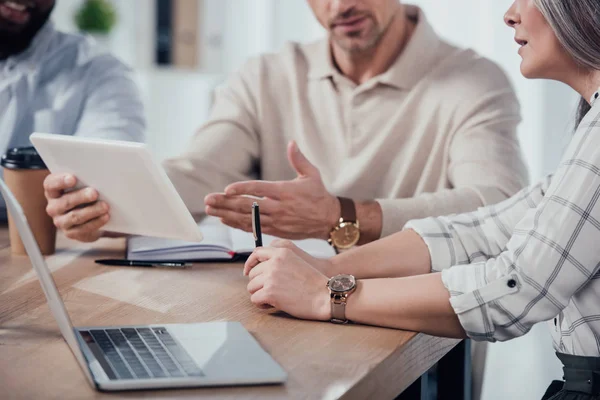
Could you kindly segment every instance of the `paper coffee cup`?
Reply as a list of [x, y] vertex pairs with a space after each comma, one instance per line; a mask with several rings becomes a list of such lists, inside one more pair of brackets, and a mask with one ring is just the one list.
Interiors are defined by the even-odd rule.
[[[6, 184], [12, 192], [22, 208], [42, 254], [49, 255], [55, 253], [56, 229], [52, 220], [46, 213], [47, 201], [44, 194], [43, 181], [49, 175], [49, 171], [34, 147], [11, 148], [1, 159], [0, 164], [4, 169], [4, 179]], [[13, 222], [9, 212], [9, 234], [12, 254], [25, 256], [26, 252], [16, 226]]]

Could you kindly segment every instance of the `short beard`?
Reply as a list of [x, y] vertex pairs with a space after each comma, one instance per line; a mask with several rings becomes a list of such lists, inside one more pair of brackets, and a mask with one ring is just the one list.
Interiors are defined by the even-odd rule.
[[48, 21], [54, 7], [52, 4], [52, 7], [43, 13], [34, 12], [31, 17], [31, 19], [23, 31], [17, 33], [15, 32], [4, 31], [0, 30], [0, 61], [14, 55], [21, 53], [27, 49], [37, 34]]
[[377, 34], [370, 38], [363, 45], [349, 44], [345, 43], [347, 39], [350, 43], [352, 41], [352, 37], [344, 38], [340, 40], [336, 40], [335, 37], [333, 39], [339, 47], [347, 52], [347, 53], [356, 55], [369, 52], [378, 46], [382, 39], [384, 35], [385, 31], [379, 32]]
[[[372, 33], [372, 37], [368, 38], [365, 43], [357, 45], [352, 44], [352, 37], [347, 38], [337, 39], [334, 37], [331, 38], [338, 46], [349, 54], [355, 56], [360, 56], [363, 54], [368, 54], [378, 47], [380, 43], [389, 30], [394, 21], [396, 17], [395, 15], [386, 25], [381, 28], [375, 25], [374, 25], [373, 29], [377, 31]], [[351, 43], [343, 43], [347, 40]]]

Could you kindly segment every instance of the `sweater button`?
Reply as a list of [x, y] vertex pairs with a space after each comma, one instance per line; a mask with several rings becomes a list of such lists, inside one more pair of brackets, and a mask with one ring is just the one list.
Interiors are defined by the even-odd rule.
[[510, 279], [507, 283], [508, 287], [510, 288], [514, 288], [517, 284], [515, 280], [514, 279]]

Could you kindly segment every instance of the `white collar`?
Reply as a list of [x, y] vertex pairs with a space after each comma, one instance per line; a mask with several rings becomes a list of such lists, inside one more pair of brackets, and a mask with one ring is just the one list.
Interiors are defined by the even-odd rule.
[[593, 106], [594, 104], [600, 96], [600, 87], [591, 97], [589, 101], [590, 105]]

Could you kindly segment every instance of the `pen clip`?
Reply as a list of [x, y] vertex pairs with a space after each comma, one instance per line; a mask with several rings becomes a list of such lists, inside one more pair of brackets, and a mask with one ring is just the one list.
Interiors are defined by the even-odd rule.
[[255, 242], [258, 239], [256, 227], [256, 222], [257, 216], [256, 212], [258, 205], [257, 201], [256, 203], [255, 201], [252, 206], [252, 229]]
[[193, 265], [189, 263], [177, 262], [160, 262], [162, 263], [157, 263], [156, 266], [168, 267], [175, 268], [179, 268], [183, 269], [188, 268], [192, 266]]

